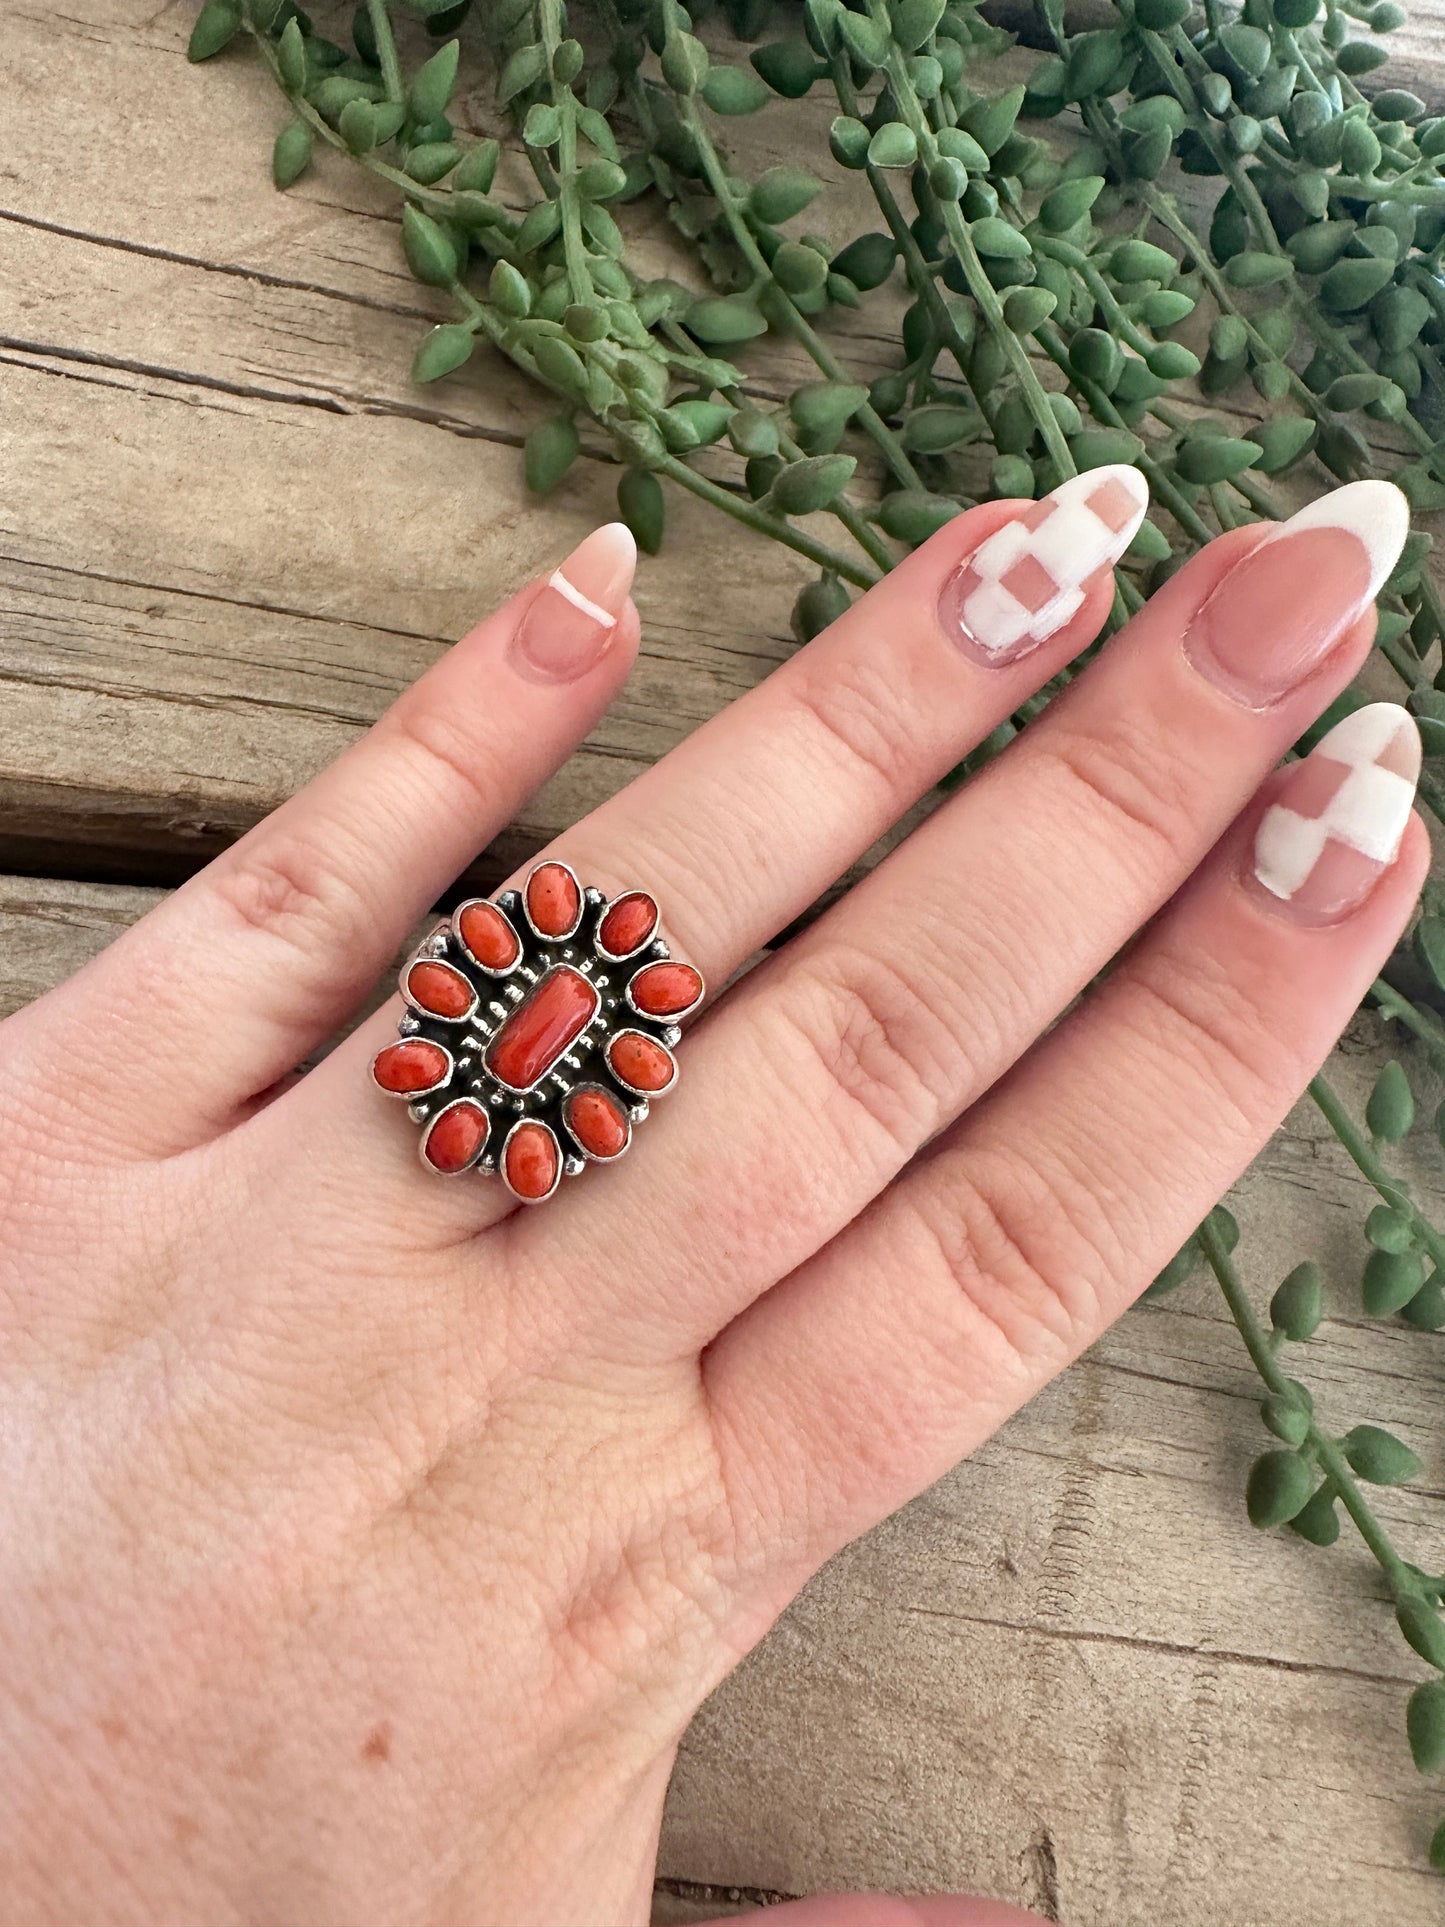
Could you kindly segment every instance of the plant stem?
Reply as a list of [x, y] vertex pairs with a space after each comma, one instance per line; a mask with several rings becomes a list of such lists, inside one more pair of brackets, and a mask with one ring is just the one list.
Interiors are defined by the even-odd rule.
[[742, 496], [721, 486], [669, 454], [655, 462], [656, 470], [745, 525], [785, 545], [856, 586], [866, 589], [879, 579], [879, 573], [845, 557], [792, 524], [773, 517]]
[[374, 37], [387, 99], [398, 104], [405, 100], [405, 90], [398, 53], [386, 0], [366, 0], [368, 13]]
[[1387, 1203], [1410, 1210], [1415, 1223], [1416, 1234], [1437, 1268], [1445, 1268], [1445, 1238], [1411, 1202], [1405, 1189], [1384, 1167], [1367, 1136], [1361, 1131], [1323, 1075], [1317, 1075], [1309, 1085], [1310, 1096], [1361, 1173]]
[[[1405, 1563], [1366, 1500], [1336, 1440], [1322, 1430], [1311, 1415], [1306, 1441], [1337, 1491], [1339, 1498], [1365, 1543], [1385, 1573], [1397, 1599], [1418, 1590]], [[1207, 1219], [1197, 1235], [1247, 1352], [1259, 1375], [1271, 1392], [1289, 1398], [1294, 1396], [1292, 1382], [1281, 1366], [1214, 1223]]]

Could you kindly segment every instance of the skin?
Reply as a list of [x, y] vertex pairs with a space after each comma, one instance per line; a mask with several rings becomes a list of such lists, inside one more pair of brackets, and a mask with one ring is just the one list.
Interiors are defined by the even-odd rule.
[[[536, 1212], [513, 1210], [498, 1187], [424, 1172], [407, 1118], [369, 1085], [369, 1058], [395, 1031], [393, 1005], [297, 1081], [287, 1074], [352, 1011], [421, 913], [601, 715], [626, 678], [638, 636], [630, 602], [601, 653], [563, 675], [520, 659], [515, 636], [550, 591], [536, 583], [465, 638], [334, 766], [65, 985], [0, 1026], [0, 1652], [0, 1920], [19, 1923], [645, 1922], [669, 1766], [688, 1718], [823, 1560], [968, 1453], [1128, 1305], [1265, 1141], [1329, 1048], [1407, 919], [1428, 855], [1419, 822], [1363, 905], [1325, 927], [1302, 924], [1248, 881], [1248, 845], [1274, 763], [1359, 667], [1372, 635], [1349, 542], [1275, 549], [1280, 608], [1338, 569], [1337, 632], [1317, 668], [1271, 708], [1248, 710], [1191, 667], [1180, 639], [1257, 535], [1240, 530], [1192, 561], [1047, 714], [834, 909], [714, 1003], [682, 1045], [683, 1081], [617, 1169], [591, 1173]], [[996, 503], [959, 518], [790, 663], [558, 842], [585, 882], [655, 891], [673, 944], [718, 986], [1096, 631], [1110, 594], [1099, 581], [1070, 625], [1012, 667], [970, 662], [938, 619], [939, 594], [962, 558], [1011, 510]], [[865, 1903], [870, 1921], [982, 1927], [1022, 1915], [942, 1898]], [[805, 1903], [802, 1923], [863, 1919], [855, 1901]], [[1062, 1023], [1052, 1022], [1126, 944], [1124, 958]]]

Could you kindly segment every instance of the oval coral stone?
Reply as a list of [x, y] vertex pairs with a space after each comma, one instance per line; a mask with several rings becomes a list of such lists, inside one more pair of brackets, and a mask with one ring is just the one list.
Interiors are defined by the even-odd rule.
[[519, 959], [521, 952], [520, 940], [505, 915], [493, 904], [483, 899], [465, 904], [458, 912], [456, 926], [459, 937], [472, 957], [489, 971], [509, 970]]
[[566, 1100], [564, 1111], [567, 1127], [582, 1149], [594, 1158], [605, 1159], [616, 1157], [626, 1148], [629, 1137], [629, 1121], [622, 1107], [612, 1094], [596, 1086], [578, 1088]]
[[561, 1153], [549, 1127], [533, 1120], [524, 1120], [515, 1126], [508, 1138], [504, 1153], [505, 1176], [514, 1193], [526, 1200], [538, 1200], [546, 1197], [558, 1180]]
[[433, 960], [420, 960], [412, 964], [406, 975], [406, 993], [411, 1002], [424, 1011], [449, 1020], [461, 1020], [469, 1014], [475, 1002], [475, 996], [471, 986], [458, 970], [449, 964]]
[[651, 1094], [666, 1089], [674, 1077], [676, 1066], [670, 1053], [660, 1043], [638, 1031], [624, 1031], [613, 1037], [607, 1049], [608, 1062], [615, 1075], [630, 1089]]
[[571, 935], [580, 920], [582, 899], [579, 885], [569, 869], [559, 862], [545, 862], [535, 868], [527, 879], [525, 894], [527, 913], [535, 929], [544, 937], [561, 938]]
[[629, 956], [642, 947], [654, 934], [659, 919], [656, 902], [646, 892], [631, 892], [619, 898], [609, 906], [601, 921], [598, 934], [602, 948], [611, 956], [619, 958]]
[[467, 1168], [478, 1157], [486, 1142], [490, 1128], [490, 1121], [484, 1109], [470, 1100], [461, 1100], [438, 1114], [425, 1139], [424, 1154], [427, 1161], [441, 1173], [457, 1173]]
[[686, 1012], [700, 1000], [703, 993], [703, 982], [699, 973], [690, 965], [669, 961], [647, 965], [633, 977], [629, 986], [629, 994], [635, 1006], [646, 1014], [659, 1017], [672, 1017]]
[[383, 1090], [396, 1094], [416, 1094], [432, 1089], [446, 1078], [451, 1062], [449, 1054], [443, 1047], [426, 1039], [414, 1038], [389, 1045], [378, 1054], [373, 1065], [374, 1079]]

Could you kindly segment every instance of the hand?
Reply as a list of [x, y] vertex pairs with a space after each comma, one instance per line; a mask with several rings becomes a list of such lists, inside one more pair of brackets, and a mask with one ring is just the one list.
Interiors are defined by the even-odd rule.
[[[0, 1918], [15, 1922], [643, 1922], [669, 1762], [691, 1713], [823, 1559], [965, 1455], [1124, 1309], [1266, 1140], [1345, 1022], [1409, 914], [1428, 853], [1409, 806], [1419, 744], [1404, 711], [1366, 708], [1301, 765], [1268, 772], [1362, 664], [1373, 632], [1372, 598], [1406, 532], [1402, 498], [1373, 482], [1341, 490], [1281, 532], [1234, 531], [1183, 568], [1038, 720], [842, 901], [720, 999], [682, 1046], [683, 1077], [624, 1160], [519, 1211], [497, 1183], [424, 1171], [403, 1106], [387, 1106], [367, 1073], [398, 1019], [389, 1007], [297, 1081], [287, 1073], [349, 1016], [417, 917], [607, 708], [636, 650], [631, 541], [608, 528], [463, 640], [334, 766], [64, 986], [0, 1026], [0, 1384], [5, 1502], [0, 1518]], [[1103, 470], [1046, 504], [991, 503], [958, 518], [817, 640], [558, 843], [584, 881], [656, 892], [675, 948], [720, 985], [1096, 634], [1142, 500], [1133, 470]]]

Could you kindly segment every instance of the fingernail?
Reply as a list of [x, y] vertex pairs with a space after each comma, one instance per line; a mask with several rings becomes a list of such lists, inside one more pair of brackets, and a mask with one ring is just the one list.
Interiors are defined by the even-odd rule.
[[1421, 737], [1412, 716], [1397, 704], [1375, 703], [1354, 711], [1333, 727], [1303, 760], [1291, 766], [1282, 787], [1258, 823], [1253, 850], [1253, 876], [1265, 891], [1305, 922], [1328, 922], [1343, 916], [1360, 904], [1396, 855], [1411, 812], [1421, 760]]
[[994, 531], [952, 577], [942, 594], [941, 613], [946, 632], [957, 636], [968, 654], [993, 666], [1014, 662], [1054, 635], [1077, 613], [1095, 579], [1118, 560], [1139, 528], [1148, 505], [1148, 486], [1139, 470], [1122, 464], [1099, 468], [1071, 478]]
[[532, 672], [554, 681], [572, 681], [591, 667], [607, 648], [633, 582], [637, 553], [635, 540], [624, 522], [611, 522], [593, 531], [547, 580], [530, 605], [513, 641], [517, 654]]
[[1402, 492], [1389, 482], [1369, 480], [1348, 484], [1319, 499], [1275, 529], [1224, 577], [1195, 617], [1185, 638], [1185, 654], [1202, 675], [1237, 701], [1252, 709], [1277, 702], [1313, 672], [1372, 602], [1394, 567], [1409, 532], [1409, 506]]

